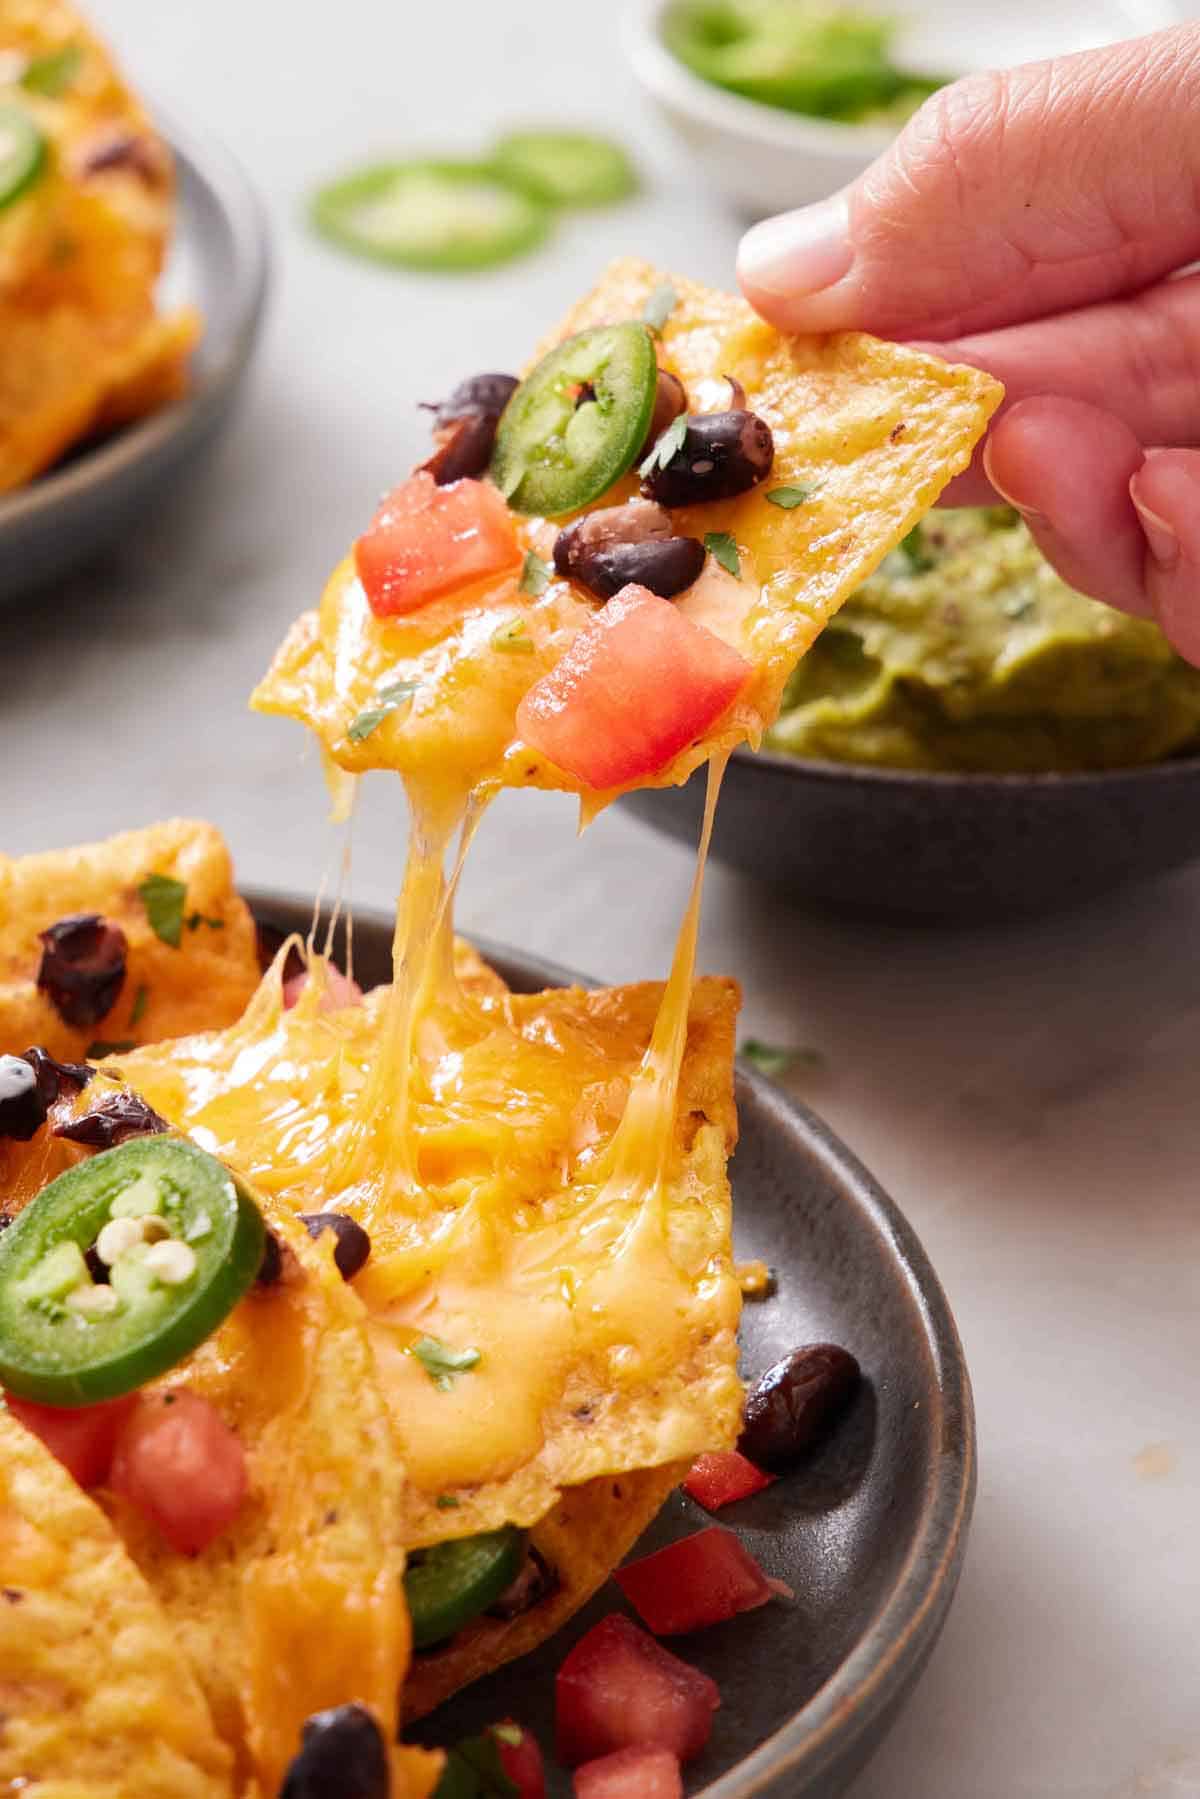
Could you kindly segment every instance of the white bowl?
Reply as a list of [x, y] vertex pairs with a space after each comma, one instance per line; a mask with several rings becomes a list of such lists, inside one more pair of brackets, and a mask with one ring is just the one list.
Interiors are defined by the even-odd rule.
[[[692, 153], [702, 174], [744, 214], [757, 218], [823, 198], [853, 180], [892, 140], [894, 129], [812, 119], [730, 94], [690, 72], [662, 43], [661, 22], [670, 0], [632, 0], [623, 20], [624, 44], [639, 82]], [[1061, 0], [1039, 7], [1029, 0], [916, 0], [897, 39], [897, 57], [903, 66], [955, 75], [1025, 62], [1135, 36], [1178, 22], [1181, 10], [1167, 0]], [[881, 0], [879, 11], [893, 10]]]

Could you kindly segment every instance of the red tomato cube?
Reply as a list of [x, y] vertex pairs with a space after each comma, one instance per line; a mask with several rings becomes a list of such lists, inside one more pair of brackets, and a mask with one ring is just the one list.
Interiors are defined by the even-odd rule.
[[749, 662], [712, 632], [688, 620], [670, 602], [632, 584], [609, 601], [578, 634], [557, 665], [526, 693], [517, 711], [517, 730], [523, 742], [596, 791], [623, 786], [656, 772], [707, 731], [734, 701], [752, 672]]
[[355, 549], [356, 569], [373, 612], [379, 617], [408, 614], [436, 598], [512, 568], [522, 559], [511, 515], [498, 490], [483, 481], [465, 479], [440, 488], [428, 473], [418, 473], [386, 495], [366, 533], [358, 539]]
[[[323, 1013], [337, 1011], [356, 1004], [363, 998], [362, 990], [357, 982], [329, 963], [325, 971], [323, 991], [317, 1009]], [[310, 978], [309, 970], [305, 968], [286, 978], [282, 988], [284, 1010], [290, 1010], [296, 1005]]]
[[767, 1603], [774, 1591], [764, 1572], [735, 1535], [722, 1527], [711, 1526], [616, 1571], [615, 1577], [626, 1597], [656, 1635], [680, 1634], [711, 1625]]
[[118, 1433], [137, 1403], [137, 1394], [75, 1408], [59, 1408], [6, 1396], [7, 1409], [18, 1421], [40, 1438], [53, 1455], [68, 1469], [79, 1485], [86, 1488], [103, 1484], [108, 1477]]
[[667, 1750], [629, 1748], [588, 1763], [578, 1769], [574, 1776], [575, 1799], [682, 1799], [683, 1789], [679, 1760]]
[[533, 1734], [511, 1720], [507, 1720], [490, 1729], [497, 1746], [499, 1760], [504, 1773], [516, 1788], [516, 1799], [547, 1799], [543, 1761], [539, 1745]]
[[198, 1554], [234, 1521], [246, 1495], [248, 1483], [244, 1452], [239, 1439], [207, 1400], [184, 1389], [145, 1394], [118, 1436], [111, 1471], [111, 1486], [154, 1523], [172, 1548], [183, 1554]]
[[685, 1762], [702, 1751], [711, 1733], [713, 1714], [720, 1704], [719, 1690], [709, 1677], [669, 1652], [622, 1614], [611, 1614], [591, 1629], [570, 1652], [559, 1671], [556, 1684], [557, 1755], [570, 1768], [625, 1748], [661, 1748]]
[[684, 1490], [710, 1512], [758, 1492], [773, 1483], [775, 1476], [766, 1472], [735, 1450], [704, 1454], [697, 1459], [683, 1483]]

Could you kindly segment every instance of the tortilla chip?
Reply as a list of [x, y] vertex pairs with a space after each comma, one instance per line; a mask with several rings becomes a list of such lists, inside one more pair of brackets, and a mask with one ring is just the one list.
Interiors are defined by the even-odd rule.
[[[741, 1421], [735, 1335], [741, 1300], [730, 1257], [730, 1204], [725, 1162], [736, 1136], [732, 1076], [737, 990], [733, 983], [706, 978], [696, 985], [664, 1187], [651, 1205], [642, 1194], [605, 1191], [602, 1150], [614, 1133], [654, 1024], [662, 989], [651, 983], [599, 993], [567, 988], [537, 995], [489, 994], [470, 1001], [466, 1017], [451, 1005], [435, 1006], [422, 1025], [457, 1056], [453, 1099], [414, 1078], [412, 1126], [421, 1187], [412, 1193], [381, 1138], [362, 1177], [346, 1176], [363, 1084], [381, 1052], [389, 988], [343, 1011], [284, 1010], [270, 975], [243, 1021], [230, 1030], [148, 1047], [122, 1058], [122, 1070], [155, 1108], [245, 1174], [281, 1210], [339, 1209], [357, 1216], [372, 1236], [372, 1254], [353, 1289], [367, 1309], [380, 1380], [408, 1473], [399, 1513], [401, 1539], [410, 1548], [512, 1522], [531, 1525], [557, 1505], [561, 1490], [606, 1475], [659, 1466], [732, 1444]], [[411, 1348], [423, 1336], [481, 1354], [471, 1372], [440, 1385]]]
[[[178, 1555], [132, 1507], [110, 1498], [111, 1514], [134, 1560], [149, 1582], [206, 1695], [219, 1732], [234, 1750], [239, 1788], [273, 1799], [310, 1713], [355, 1700], [372, 1710], [390, 1742], [396, 1736], [398, 1697], [410, 1657], [410, 1631], [402, 1590], [403, 1556], [396, 1527], [404, 1476], [377, 1384], [360, 1306], [333, 1263], [330, 1237], [317, 1246], [289, 1216], [275, 1214], [271, 1224], [285, 1246], [285, 1278], [270, 1288], [253, 1289], [214, 1336], [156, 1386], [186, 1388], [207, 1398], [236, 1429], [246, 1454], [251, 1492], [236, 1523], [197, 1557]], [[436, 1783], [440, 1759], [415, 1750], [396, 1750], [394, 1791], [398, 1799], [420, 1799]]]
[[233, 1799], [232, 1758], [217, 1734], [203, 1694], [169, 1621], [100, 1509], [42, 1444], [9, 1414], [0, 1414], [0, 1789], [35, 1792], [42, 1799]]
[[[681, 377], [697, 412], [729, 406], [728, 376], [738, 380], [775, 435], [775, 464], [768, 482], [737, 498], [671, 512], [679, 532], [697, 537], [727, 531], [738, 545], [740, 580], [709, 563], [699, 582], [676, 601], [677, 609], [736, 647], [755, 671], [740, 698], [709, 733], [640, 785], [677, 784], [718, 748], [758, 739], [777, 714], [784, 684], [793, 667], [837, 609], [928, 510], [951, 478], [965, 467], [1003, 391], [987, 374], [859, 334], [814, 338], [784, 337], [757, 317], [744, 301], [634, 261], [620, 261], [543, 346], [592, 325], [639, 317], [651, 293], [668, 283], [678, 299], [662, 330], [661, 361]], [[317, 612], [304, 615], [293, 628], [251, 704], [309, 724], [337, 764], [353, 773], [384, 766], [418, 778], [452, 766], [470, 782], [578, 789], [580, 784], [514, 738], [516, 705], [538, 678], [556, 663], [594, 610], [567, 582], [552, 577], [539, 598], [522, 593], [517, 575], [480, 584], [468, 598], [456, 593], [399, 619], [375, 620], [349, 559], [335, 571]], [[352, 738], [348, 729], [388, 683], [416, 682], [416, 696], [366, 735]], [[548, 561], [559, 526], [525, 520], [518, 527], [520, 542]], [[515, 656], [494, 643], [496, 628], [522, 623], [532, 650]], [[791, 511], [771, 503], [768, 494], [781, 487], [801, 488], [807, 498]], [[595, 504], [623, 502], [637, 490], [630, 475]]]
[[465, 1627], [446, 1647], [415, 1656], [402, 1700], [406, 1722], [423, 1716], [456, 1691], [510, 1661], [531, 1652], [550, 1637], [591, 1598], [633, 1546], [687, 1472], [690, 1463], [681, 1463], [594, 1480], [565, 1493], [557, 1506], [533, 1527], [529, 1537], [561, 1584], [531, 1610], [508, 1622], [484, 1616]]
[[[212, 826], [194, 821], [173, 820], [90, 845], [13, 859], [0, 855], [0, 1053], [18, 1053], [39, 1044], [61, 1059], [81, 1059], [92, 1041], [147, 1042], [233, 1022], [242, 1012], [259, 980], [255, 927], [248, 908], [234, 890], [231, 861], [223, 840]], [[67, 1025], [35, 983], [43, 950], [37, 934], [61, 918], [80, 912], [98, 912], [121, 927], [127, 939], [127, 974], [108, 1016], [85, 1028]], [[185, 884], [185, 921], [177, 948], [156, 935], [138, 888], [153, 873]]]

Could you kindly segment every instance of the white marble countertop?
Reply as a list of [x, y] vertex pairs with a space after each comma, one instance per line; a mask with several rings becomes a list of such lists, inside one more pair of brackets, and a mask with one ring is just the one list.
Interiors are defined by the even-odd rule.
[[[1200, 869], [1065, 921], [951, 936], [819, 919], [719, 867], [710, 874], [701, 961], [745, 983], [747, 1029], [764, 1038], [819, 1047], [829, 1066], [800, 1088], [896, 1196], [921, 1235], [954, 1305], [974, 1378], [981, 1448], [980, 1491], [965, 1576], [943, 1640], [907, 1712], [855, 1790], [856, 1799], [1175, 1799], [1200, 1793], [1197, 1649], [1200, 1638], [1200, 1195]], [[253, 174], [271, 215], [278, 258], [273, 306], [242, 411], [208, 470], [98, 572], [0, 621], [0, 843], [10, 853], [83, 840], [176, 812], [213, 818], [230, 838], [242, 879], [309, 891], [337, 862], [314, 757], [303, 758], [295, 727], [249, 716], [243, 699], [283, 629], [364, 518], [364, 506], [413, 459], [425, 428], [413, 406], [479, 366], [510, 366], [610, 255], [634, 251], [715, 281], [729, 281], [738, 224], [690, 184], [688, 169], [646, 118], [620, 60], [610, 8], [541, 0], [441, 9], [344, 0], [335, 8], [97, 0], [94, 10], [151, 92], [220, 133]], [[600, 121], [641, 145], [650, 183], [640, 202], [565, 224], [553, 248], [492, 277], [454, 282], [387, 274], [325, 252], [302, 228], [301, 203], [314, 181], [371, 150], [481, 143], [492, 126], [539, 114]], [[664, 971], [690, 875], [690, 857], [616, 812], [577, 842], [572, 808], [550, 797], [512, 796], [489, 816], [463, 884], [462, 924], [615, 981]], [[397, 796], [378, 781], [355, 829], [353, 892], [360, 902], [390, 903], [401, 871], [404, 827]]]

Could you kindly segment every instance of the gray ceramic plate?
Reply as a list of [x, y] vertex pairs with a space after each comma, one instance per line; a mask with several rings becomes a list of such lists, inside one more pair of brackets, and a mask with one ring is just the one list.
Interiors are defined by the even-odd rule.
[[[797, 1596], [671, 1645], [717, 1679], [723, 1698], [709, 1749], [688, 1771], [688, 1792], [706, 1799], [833, 1799], [879, 1744], [939, 1635], [959, 1574], [976, 1481], [970, 1384], [953, 1320], [934, 1272], [908, 1223], [863, 1168], [818, 1119], [759, 1076], [738, 1067], [741, 1138], [732, 1169], [738, 1255], [763, 1258], [777, 1273], [777, 1296], [745, 1307], [742, 1334], [744, 1370], [754, 1375], [799, 1342], [831, 1339], [853, 1350], [869, 1378], [857, 1402], [825, 1450], [803, 1470], [721, 1514], [771, 1574], [789, 1582]], [[552, 1745], [554, 1673], [571, 1643], [622, 1600], [613, 1583], [543, 1649], [454, 1697], [416, 1733], [430, 1743], [448, 1743], [506, 1716], [516, 1717]], [[391, 920], [355, 914], [355, 972], [367, 986], [390, 978]], [[571, 982], [557, 967], [482, 942], [480, 949], [516, 990], [530, 991]], [[679, 1493], [650, 1530], [638, 1554], [712, 1521]], [[253, 892], [247, 896], [260, 918], [306, 932], [312, 905]], [[550, 1794], [569, 1795], [568, 1777], [551, 1774]]]
[[176, 155], [179, 191], [176, 239], [163, 283], [164, 302], [194, 302], [204, 315], [204, 335], [194, 355], [192, 389], [185, 399], [78, 453], [24, 489], [0, 499], [0, 603], [54, 580], [101, 549], [145, 510], [161, 487], [180, 476], [211, 442], [228, 413], [252, 349], [266, 289], [267, 259], [265, 228], [256, 199], [236, 164], [209, 138], [168, 124], [165, 128]]
[[[1200, 857], [1200, 757], [1108, 773], [1001, 775], [909, 772], [738, 751], [729, 762], [711, 845], [717, 859], [779, 886], [801, 900], [829, 908], [891, 917], [962, 922], [1002, 921], [1082, 904], [1122, 886], [1168, 872]], [[685, 786], [630, 794], [621, 803], [652, 826], [694, 845], [705, 804], [702, 778], [693, 777]]]

